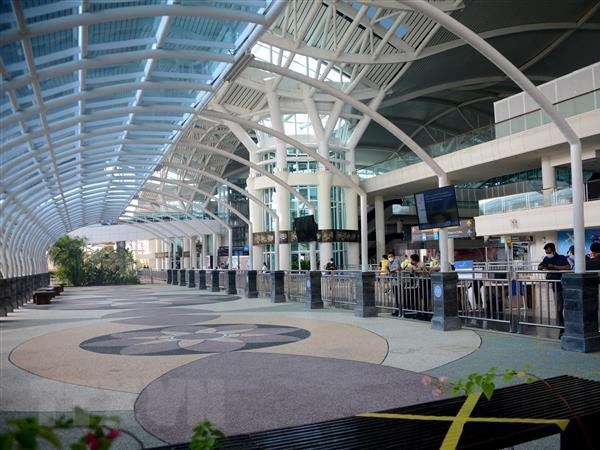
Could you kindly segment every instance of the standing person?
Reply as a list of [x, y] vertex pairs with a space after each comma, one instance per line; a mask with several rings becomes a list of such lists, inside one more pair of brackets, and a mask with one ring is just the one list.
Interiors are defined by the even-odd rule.
[[[570, 266], [567, 257], [556, 253], [556, 248], [554, 243], [549, 242], [544, 245], [544, 250], [546, 255], [538, 266], [538, 270], [557, 271], [566, 270], [570, 270]], [[564, 327], [563, 307], [564, 309], [563, 289], [561, 281], [562, 277], [562, 273], [549, 273], [545, 276], [547, 280], [556, 280], [558, 281], [552, 284], [552, 288], [556, 302], [557, 314], [557, 321], [559, 326]], [[559, 339], [564, 332], [563, 328], [559, 333]]]
[[567, 259], [571, 270], [573, 269], [575, 264], [574, 255], [574, 247], [575, 246], [571, 245], [567, 252]]
[[389, 273], [389, 261], [386, 255], [385, 254], [381, 256], [381, 260], [379, 264], [380, 274], [381, 275], [386, 277]]
[[586, 259], [586, 270], [590, 270], [594, 271], [596, 270], [600, 270], [600, 242], [593, 242], [590, 247], [590, 254], [588, 259]]
[[401, 269], [404, 270], [410, 265], [410, 259], [407, 253], [406, 255], [405, 253], [404, 258], [404, 259], [401, 264]]
[[405, 270], [414, 274], [421, 273], [425, 272], [426, 270], [424, 265], [420, 260], [420, 258], [418, 254], [414, 254], [410, 255], [410, 263]]
[[336, 270], [336, 266], [333, 258], [330, 258], [330, 259], [327, 263], [325, 267], [325, 270], [332, 271]]
[[262, 273], [266, 273], [268, 271], [268, 267], [266, 262], [264, 262], [262, 266]]
[[399, 316], [399, 273], [401, 269], [400, 262], [395, 256], [395, 252], [392, 250], [388, 252], [388, 270], [390, 275], [394, 277], [391, 282], [393, 292], [394, 300], [394, 305], [395, 309], [392, 313], [392, 316]]

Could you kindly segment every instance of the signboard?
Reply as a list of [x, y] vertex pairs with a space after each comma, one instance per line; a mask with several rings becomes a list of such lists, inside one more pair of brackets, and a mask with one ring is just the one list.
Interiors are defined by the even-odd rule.
[[[475, 237], [474, 219], [462, 219], [459, 226], [457, 226], [448, 228], [448, 238], [470, 238]], [[424, 230], [420, 230], [418, 226], [412, 226], [411, 229], [412, 242], [422, 241], [439, 240], [439, 229], [436, 228]]]

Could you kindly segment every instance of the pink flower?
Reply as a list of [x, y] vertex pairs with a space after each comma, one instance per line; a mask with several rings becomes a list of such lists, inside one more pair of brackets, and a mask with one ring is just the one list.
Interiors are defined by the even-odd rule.
[[427, 376], [423, 376], [421, 382], [422, 380], [422, 384], [426, 386], [431, 384], [432, 380], [431, 381], [431, 377]]
[[439, 378], [439, 382], [442, 383], [446, 383], [448, 381], [448, 377], [446, 376], [440, 376]]
[[435, 397], [440, 397], [442, 393], [442, 390], [440, 388], [436, 388], [432, 390], [432, 395]]
[[85, 438], [87, 445], [88, 449], [91, 450], [99, 450], [100, 448], [100, 442], [96, 436], [92, 433], [88, 432]]
[[109, 440], [113, 440], [117, 438], [120, 434], [120, 430], [115, 428], [114, 428], [104, 437]]

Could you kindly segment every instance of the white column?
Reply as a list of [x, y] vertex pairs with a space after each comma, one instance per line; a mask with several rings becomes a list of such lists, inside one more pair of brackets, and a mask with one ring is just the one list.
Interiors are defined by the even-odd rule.
[[152, 248], [154, 248], [155, 253], [154, 256], [154, 267], [156, 270], [160, 270], [162, 268], [161, 265], [163, 258], [159, 257], [156, 256], [156, 253], [160, 253], [162, 252], [161, 247], [162, 241], [156, 239], [151, 242], [153, 243]]
[[377, 262], [381, 256], [386, 252], [385, 243], [386, 242], [385, 231], [384, 203], [383, 198], [380, 194], [374, 197], [375, 215], [375, 226], [376, 248], [376, 254], [375, 258]]
[[197, 263], [196, 239], [196, 236], [194, 236], [190, 238], [190, 268], [192, 269], [196, 269]]
[[183, 236], [182, 239], [183, 248], [183, 252], [181, 266], [182, 269], [189, 269], [190, 267], [190, 257], [188, 256], [183, 256], [187, 251], [189, 256], [190, 248], [190, 243], [189, 238]]
[[[249, 203], [249, 219], [252, 224], [253, 231], [256, 232], [264, 231], [262, 216], [262, 209], [251, 200]], [[259, 270], [262, 266], [264, 257], [263, 254], [263, 247], [253, 245], [253, 236], [249, 236], [249, 246], [252, 246], [252, 255], [251, 268], [254, 270]], [[258, 197], [262, 200], [262, 195], [260, 195], [255, 188], [255, 178], [250, 175], [247, 179], [247, 187], [248, 193]]]
[[[280, 231], [290, 230], [290, 224], [289, 213], [290, 209], [289, 192], [278, 184], [275, 189], [276, 195], [276, 200], [274, 203], [274, 208], [279, 217], [279, 226]], [[282, 119], [278, 96], [276, 94], [271, 83], [267, 82], [267, 95], [271, 118], [272, 126], [276, 131], [285, 132]], [[285, 143], [276, 139], [276, 162], [275, 175], [287, 183], [287, 151]], [[279, 244], [279, 242], [274, 242], [279, 249], [279, 270], [290, 270], [291, 266], [291, 251], [290, 244]]]
[[[448, 228], [440, 228], [439, 231], [439, 242], [438, 240], [440, 255], [440, 267], [442, 272], [449, 272], [451, 269], [448, 263], [448, 251], [449, 247], [448, 242]], [[447, 176], [438, 176], [438, 187], [444, 187], [449, 185], [449, 182]]]
[[[280, 231], [290, 230], [290, 200], [289, 198], [290, 194], [281, 186], [277, 185], [275, 193], [276, 193], [276, 197], [274, 205], [279, 218], [279, 227]], [[291, 270], [291, 247], [289, 243], [287, 244], [279, 244], [279, 270]], [[287, 183], [287, 172], [283, 172], [278, 175]]]
[[[346, 225], [346, 228], [350, 230], [359, 230], [358, 219], [359, 214], [358, 209], [358, 196], [354, 190], [349, 188], [345, 188]], [[360, 242], [352, 242], [348, 244], [347, 265], [358, 268], [360, 264]]]
[[[318, 229], [323, 230], [332, 229], [331, 202], [331, 196], [332, 174], [328, 171], [321, 171], [317, 173], [318, 185], [318, 191], [317, 195], [318, 199], [317, 205], [318, 209]], [[333, 255], [333, 244], [330, 242], [321, 242], [319, 246], [320, 262], [321, 270]]]
[[166, 256], [162, 258], [162, 268], [166, 270], [171, 268], [169, 265], [169, 242], [162, 239], [161, 243], [163, 252], [166, 253]]
[[229, 228], [228, 233], [228, 268], [232, 270], [233, 262], [233, 230]]
[[454, 262], [454, 240], [453, 238], [449, 238], [448, 241], [448, 263], [449, 261], [452, 265]]
[[553, 202], [552, 203], [554, 191], [553, 191], [556, 187], [556, 183], [555, 170], [551, 163], [550, 157], [544, 154], [541, 159], [542, 179], [542, 183], [544, 202], [545, 206], [552, 206]]
[[218, 256], [219, 240], [219, 236], [217, 233], [213, 233], [212, 237], [213, 251], [213, 263], [212, 268], [217, 270], [218, 266]]

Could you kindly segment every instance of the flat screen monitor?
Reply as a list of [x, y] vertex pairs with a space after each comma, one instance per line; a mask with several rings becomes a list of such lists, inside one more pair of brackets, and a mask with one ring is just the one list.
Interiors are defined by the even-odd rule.
[[314, 219], [314, 215], [309, 215], [296, 218], [294, 222], [294, 229], [296, 233], [297, 238], [297, 242], [311, 242], [317, 240], [317, 226]]
[[415, 201], [419, 225], [419, 229], [444, 228], [460, 225], [455, 189], [455, 185], [445, 187], [438, 188], [415, 194]]

